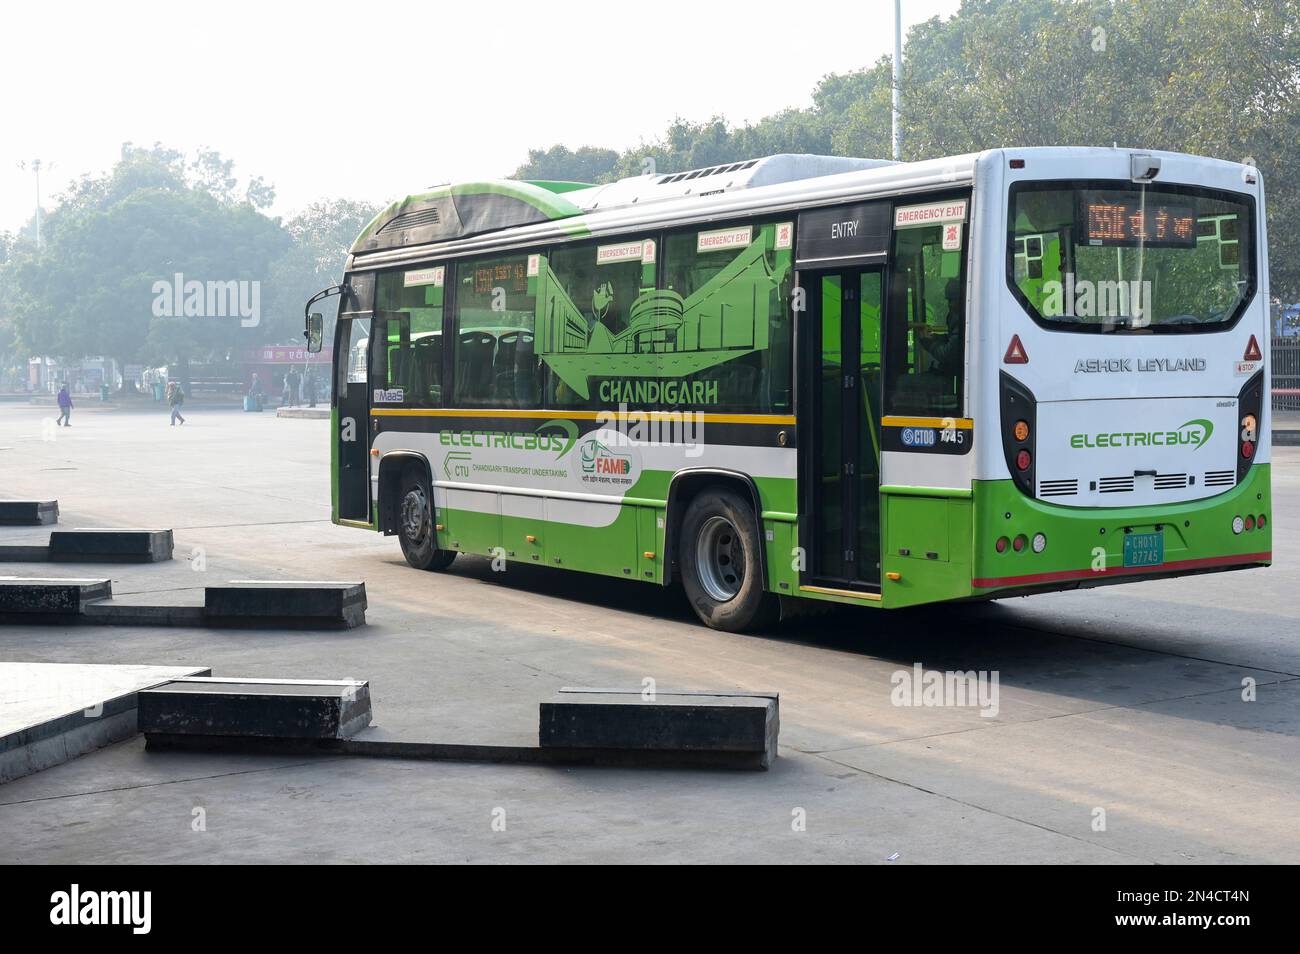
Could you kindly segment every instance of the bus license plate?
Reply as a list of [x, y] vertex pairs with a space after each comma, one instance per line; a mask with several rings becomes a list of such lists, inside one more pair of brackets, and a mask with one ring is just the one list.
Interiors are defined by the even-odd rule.
[[1160, 565], [1164, 562], [1163, 543], [1163, 533], [1129, 533], [1124, 538], [1123, 567], [1147, 567]]

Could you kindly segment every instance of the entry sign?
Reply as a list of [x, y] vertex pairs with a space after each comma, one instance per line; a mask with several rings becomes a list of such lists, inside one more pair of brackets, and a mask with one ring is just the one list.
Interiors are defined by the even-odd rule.
[[797, 261], [804, 263], [850, 259], [882, 258], [887, 254], [891, 233], [888, 202], [867, 202], [805, 212], [800, 215], [795, 239]]

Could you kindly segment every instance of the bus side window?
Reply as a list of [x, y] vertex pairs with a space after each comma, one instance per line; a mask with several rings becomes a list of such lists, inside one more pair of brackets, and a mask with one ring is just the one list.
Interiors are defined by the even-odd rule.
[[749, 412], [788, 411], [792, 405], [792, 343], [791, 292], [793, 281], [792, 229], [789, 222], [760, 222], [720, 228], [715, 226], [670, 235], [665, 242], [663, 298], [680, 303], [681, 325], [662, 351], [708, 356], [687, 380], [700, 405]]
[[963, 251], [942, 249], [942, 225], [895, 230], [892, 278], [888, 316], [885, 413], [933, 416], [958, 416], [961, 412], [966, 326]]
[[529, 260], [542, 261], [545, 256], [513, 254], [462, 262], [458, 266], [454, 345], [455, 396], [458, 404], [482, 407], [538, 407], [540, 402], [540, 367], [535, 346], [535, 275], [530, 276]]
[[542, 306], [544, 314], [539, 331], [545, 355], [555, 355], [546, 388], [548, 406], [561, 407], [599, 405], [599, 386], [588, 373], [597, 365], [584, 366], [583, 355], [635, 354], [647, 345], [644, 303], [655, 300], [655, 240], [636, 237], [604, 243], [585, 243], [555, 248], [546, 258], [548, 268], [546, 298]]
[[419, 271], [386, 273], [378, 277], [376, 331], [371, 371], [374, 388], [402, 392], [401, 403], [416, 406], [439, 406], [442, 402], [441, 372], [442, 326], [444, 287], [433, 280], [433, 269], [424, 269]]

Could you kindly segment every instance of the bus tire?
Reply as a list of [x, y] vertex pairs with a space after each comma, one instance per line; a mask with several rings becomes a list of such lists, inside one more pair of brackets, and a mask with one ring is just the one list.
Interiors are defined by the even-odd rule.
[[432, 496], [425, 480], [417, 471], [410, 470], [402, 477], [401, 496], [398, 502], [398, 535], [403, 555], [410, 566], [421, 570], [436, 571], [446, 569], [457, 556], [456, 552], [438, 549], [433, 524]]
[[725, 631], [738, 632], [773, 624], [779, 619], [779, 601], [775, 595], [765, 591], [757, 519], [749, 503], [729, 489], [702, 490], [689, 504], [681, 526], [678, 558], [684, 588], [692, 608], [706, 626]]

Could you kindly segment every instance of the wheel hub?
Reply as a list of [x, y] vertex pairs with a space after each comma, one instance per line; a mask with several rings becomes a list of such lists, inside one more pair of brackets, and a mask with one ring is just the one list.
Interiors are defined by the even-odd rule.
[[403, 499], [401, 509], [401, 524], [403, 533], [407, 540], [417, 545], [422, 544], [429, 528], [429, 514], [426, 495], [421, 487], [414, 487], [409, 490]]
[[696, 559], [701, 585], [709, 597], [720, 603], [728, 602], [738, 594], [745, 578], [745, 560], [742, 542], [738, 531], [726, 517], [712, 516], [702, 525], [697, 538]]

